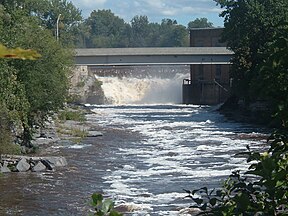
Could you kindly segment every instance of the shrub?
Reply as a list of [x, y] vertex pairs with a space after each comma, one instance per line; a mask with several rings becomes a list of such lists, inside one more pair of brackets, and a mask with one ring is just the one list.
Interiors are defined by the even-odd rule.
[[95, 216], [123, 216], [121, 215], [123, 214], [119, 213], [113, 209], [114, 207], [114, 202], [110, 199], [104, 199], [102, 195], [98, 193], [94, 193], [92, 196], [92, 201], [91, 205], [94, 207], [95, 211]]
[[[191, 191], [185, 191], [189, 193], [188, 197], [189, 197], [197, 204], [190, 207], [196, 207], [201, 209], [203, 211], [198, 215], [265, 215], [269, 216], [276, 215], [288, 215], [288, 175], [287, 171], [288, 165], [288, 131], [273, 133], [268, 140], [270, 147], [268, 151], [261, 154], [258, 152], [251, 152], [247, 145], [248, 152], [240, 153], [248, 155], [247, 162], [253, 162], [250, 166], [248, 171], [241, 175], [239, 171], [234, 171], [225, 182], [223, 188], [215, 191], [214, 189], [209, 191], [206, 187]], [[195, 198], [195, 194], [199, 194], [201, 198]]]
[[86, 120], [85, 115], [82, 111], [78, 110], [71, 110], [66, 108], [65, 110], [59, 112], [58, 115], [59, 120], [65, 121], [70, 120], [76, 121], [83, 122]]
[[20, 153], [20, 146], [17, 145], [12, 142], [12, 135], [7, 114], [8, 113], [3, 110], [0, 110], [0, 133], [1, 137], [0, 142], [0, 155], [3, 154], [15, 154]]

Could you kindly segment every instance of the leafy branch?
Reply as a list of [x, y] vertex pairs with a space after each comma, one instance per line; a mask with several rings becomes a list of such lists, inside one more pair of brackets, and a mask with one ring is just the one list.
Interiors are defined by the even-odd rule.
[[110, 199], [104, 199], [102, 195], [98, 193], [94, 193], [93, 195], [92, 193], [92, 201], [91, 205], [94, 207], [95, 211], [95, 216], [121, 216], [123, 215], [114, 210], [114, 202]]

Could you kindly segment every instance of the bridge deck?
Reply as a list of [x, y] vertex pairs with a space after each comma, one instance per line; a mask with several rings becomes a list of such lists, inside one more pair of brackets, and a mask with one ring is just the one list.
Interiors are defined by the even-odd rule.
[[162, 48], [156, 47], [158, 48], [104, 48], [76, 49], [75, 60], [76, 65], [132, 65], [175, 64], [230, 64], [230, 60], [233, 53], [224, 47], [160, 47]]

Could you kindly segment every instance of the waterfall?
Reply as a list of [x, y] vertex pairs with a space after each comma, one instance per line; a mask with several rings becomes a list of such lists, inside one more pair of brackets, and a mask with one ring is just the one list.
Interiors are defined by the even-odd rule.
[[96, 76], [96, 78], [102, 82], [102, 87], [106, 100], [111, 104], [174, 104], [178, 104], [182, 102], [182, 80], [190, 76], [188, 75], [190, 74], [176, 73], [169, 77], [165, 76], [162, 78], [158, 76], [149, 76], [138, 78], [140, 77], [124, 76], [119, 77], [109, 76]]

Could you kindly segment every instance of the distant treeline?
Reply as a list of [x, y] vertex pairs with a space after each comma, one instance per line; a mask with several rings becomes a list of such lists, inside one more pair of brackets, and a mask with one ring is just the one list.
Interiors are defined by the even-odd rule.
[[200, 28], [213, 27], [213, 23], [209, 22], [207, 18], [198, 18], [189, 22], [186, 26], [178, 24], [176, 20], [168, 19], [164, 19], [159, 23], [149, 22], [148, 16], [142, 15], [138, 15], [133, 17], [130, 22], [126, 22], [121, 17], [117, 16], [110, 10], [93, 10], [88, 18], [84, 19], [79, 9], [71, 2], [64, 0], [3, 0], [0, 4], [0, 19], [5, 20], [4, 14], [1, 15], [1, 10], [6, 11], [13, 11], [21, 6], [24, 13], [34, 19], [38, 20], [40, 25], [50, 30], [53, 35], [58, 38], [62, 45], [81, 48], [118, 47], [174, 47], [189, 46], [189, 28]]
[[150, 23], [148, 17], [144, 15], [136, 16], [133, 17], [130, 23], [125, 22], [122, 18], [115, 16], [111, 10], [94, 10], [87, 19], [84, 20], [79, 26], [79, 33], [77, 36], [78, 41], [75, 45], [78, 47], [169, 47], [174, 47], [189, 46], [189, 33], [188, 29], [193, 28], [198, 28], [213, 27], [213, 24], [206, 19], [208, 18], [199, 18], [189, 22], [187, 27], [178, 24], [176, 20], [168, 19], [163, 19], [161, 23]]

